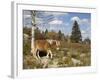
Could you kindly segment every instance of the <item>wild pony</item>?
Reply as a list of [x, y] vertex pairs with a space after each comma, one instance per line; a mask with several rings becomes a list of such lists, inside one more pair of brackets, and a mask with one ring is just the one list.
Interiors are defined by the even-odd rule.
[[44, 56], [46, 56], [48, 58], [52, 58], [53, 57], [53, 53], [52, 53], [51, 49], [54, 49], [59, 50], [60, 42], [61, 41], [56, 40], [52, 40], [46, 39], [48, 40], [35, 40], [34, 43], [34, 47], [31, 52], [32, 52], [33, 55], [37, 60]]

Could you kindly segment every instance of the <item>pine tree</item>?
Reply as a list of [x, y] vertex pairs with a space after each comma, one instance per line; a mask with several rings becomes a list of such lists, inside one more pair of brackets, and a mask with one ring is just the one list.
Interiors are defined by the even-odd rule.
[[48, 32], [47, 28], [45, 31], [45, 34], [49, 33]]
[[61, 30], [59, 30], [58, 35], [58, 40], [61, 40], [62, 36], [62, 34]]
[[91, 44], [91, 42], [90, 38], [86, 37], [88, 38], [84, 39], [84, 43], [87, 44]]
[[45, 38], [48, 39], [48, 29], [46, 29], [44, 33], [45, 34]]
[[36, 40], [40, 39], [41, 35], [41, 33], [38, 27], [34, 30], [34, 34], [35, 40]]
[[82, 37], [80, 29], [78, 24], [76, 20], [73, 25], [71, 36], [70, 39], [71, 37], [71, 42], [73, 42], [78, 43], [82, 41]]

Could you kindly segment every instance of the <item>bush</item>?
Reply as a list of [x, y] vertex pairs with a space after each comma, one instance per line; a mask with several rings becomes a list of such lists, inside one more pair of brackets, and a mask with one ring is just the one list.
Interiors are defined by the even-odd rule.
[[31, 40], [29, 38], [27, 41], [23, 40], [23, 54], [26, 55], [30, 54], [31, 48]]

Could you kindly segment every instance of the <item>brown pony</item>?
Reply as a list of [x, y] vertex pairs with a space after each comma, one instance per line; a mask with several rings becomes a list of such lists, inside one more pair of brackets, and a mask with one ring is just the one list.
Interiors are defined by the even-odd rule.
[[[40, 55], [44, 55], [44, 52], [48, 58], [50, 57], [51, 59], [53, 56], [51, 49], [53, 49], [51, 48], [59, 50], [60, 42], [61, 41], [55, 40], [35, 40], [34, 45], [34, 47], [31, 52], [32, 52], [33, 55], [36, 59], [40, 59]], [[39, 52], [40, 50], [40, 54]], [[48, 54], [46, 54], [46, 53], [47, 53]]]

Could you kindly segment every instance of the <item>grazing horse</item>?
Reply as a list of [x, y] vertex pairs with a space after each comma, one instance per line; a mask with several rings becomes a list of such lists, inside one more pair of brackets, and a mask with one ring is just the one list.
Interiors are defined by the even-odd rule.
[[32, 52], [33, 56], [37, 59], [38, 62], [39, 60], [40, 64], [43, 64], [43, 68], [46, 68], [48, 65], [50, 59], [52, 59], [53, 55], [52, 51], [50, 50], [53, 49], [59, 50], [60, 42], [61, 41], [55, 40], [51, 40], [47, 39], [49, 40], [35, 40], [34, 45], [34, 47], [31, 52]]
[[56, 40], [52, 40], [46, 39], [48, 40], [35, 40], [34, 47], [31, 52], [32, 52], [33, 55], [37, 60], [44, 56], [46, 56], [48, 58], [52, 58], [53, 56], [51, 49], [54, 49], [59, 50], [60, 42], [61, 41]]

